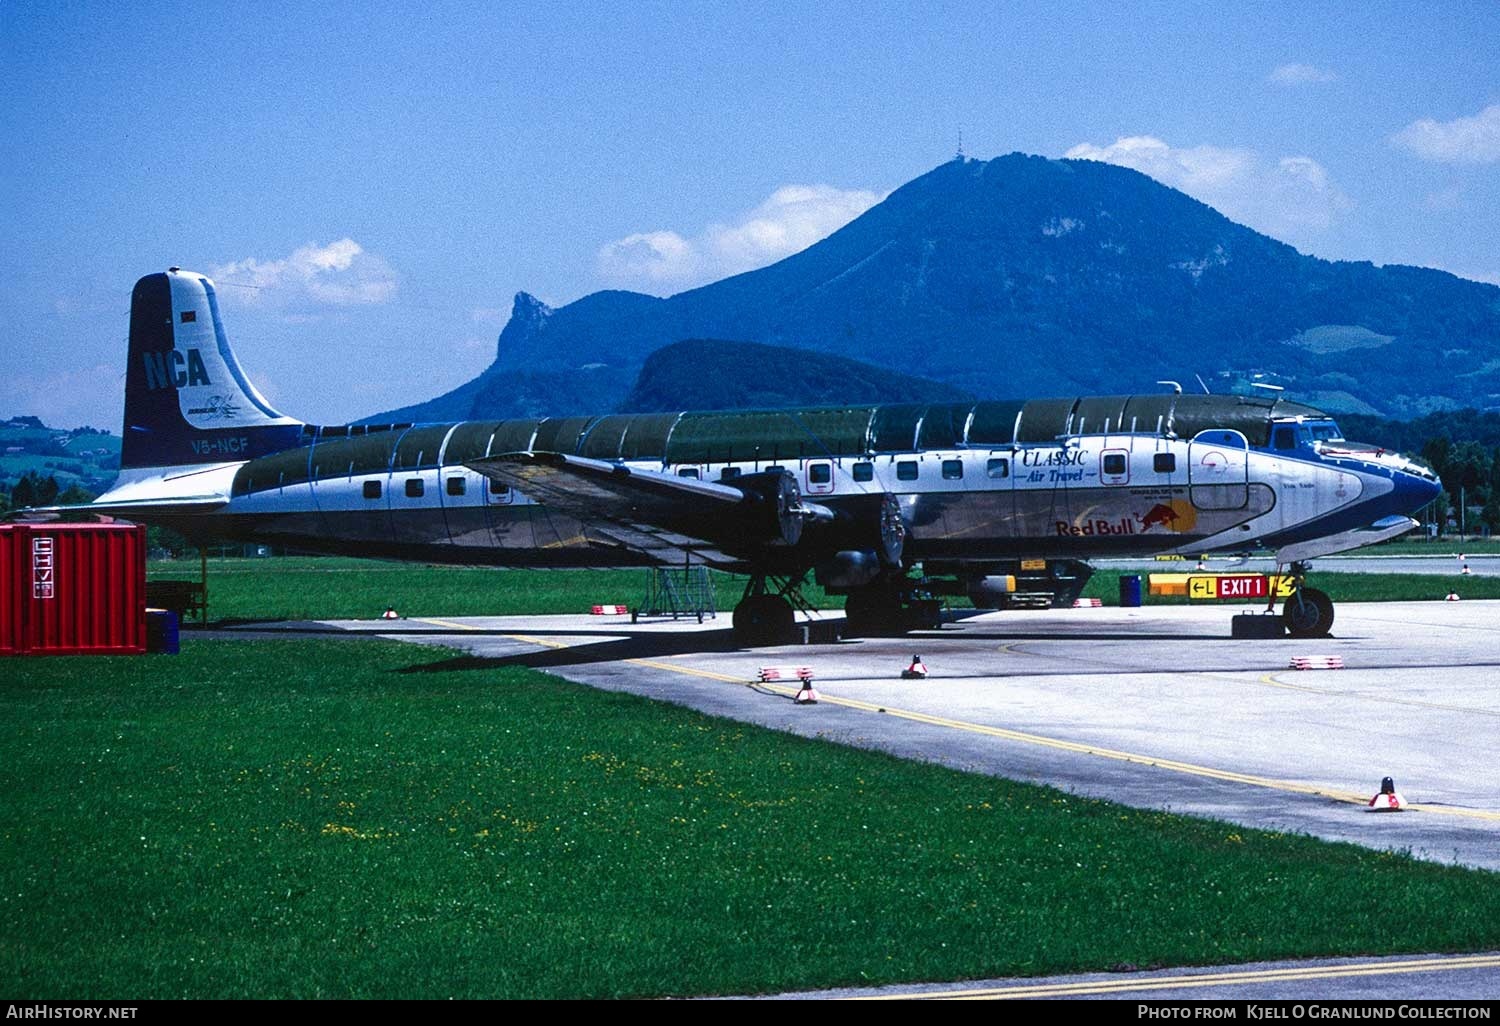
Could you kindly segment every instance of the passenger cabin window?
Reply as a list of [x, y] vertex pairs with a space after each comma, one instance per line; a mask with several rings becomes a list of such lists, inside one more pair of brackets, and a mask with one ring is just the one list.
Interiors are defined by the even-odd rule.
[[1156, 453], [1153, 458], [1153, 468], [1155, 472], [1169, 474], [1175, 472], [1176, 468], [1176, 455], [1173, 453]]
[[376, 480], [368, 480], [363, 483], [363, 497], [368, 500], [379, 499], [382, 493], [382, 485], [380, 481]]
[[1290, 426], [1280, 426], [1275, 429], [1273, 436], [1273, 445], [1276, 450], [1292, 450], [1296, 448], [1296, 433], [1294, 428]]
[[405, 495], [409, 498], [421, 498], [425, 493], [424, 481], [419, 478], [417, 479], [407, 479], [405, 482]]
[[900, 461], [896, 463], [897, 479], [901, 481], [913, 481], [918, 479], [918, 464], [914, 461]]
[[1009, 458], [991, 458], [987, 460], [986, 471], [988, 477], [994, 479], [1001, 479], [1009, 477]]
[[768, 465], [764, 470], [765, 473], [781, 473], [786, 469], [780, 465]]
[[1125, 474], [1127, 469], [1126, 455], [1119, 453], [1107, 453], [1103, 456], [1102, 465], [1103, 472], [1108, 475], [1116, 476]]
[[741, 476], [741, 468], [735, 467], [726, 467], [721, 471], [720, 480], [730, 480]]
[[511, 490], [509, 486], [490, 481], [488, 484], [488, 500], [492, 503], [502, 504], [511, 502], [512, 497]]
[[946, 480], [958, 480], [962, 479], [964, 470], [962, 461], [958, 459], [947, 459], [942, 461], [941, 468], [942, 478]]
[[466, 494], [466, 478], [459, 476], [450, 476], [446, 482], [446, 493], [450, 496], [462, 496]]
[[698, 468], [691, 467], [680, 468], [677, 472], [677, 476], [684, 478], [698, 479], [700, 475]]
[[813, 463], [808, 466], [808, 479], [810, 484], [819, 485], [825, 485], [830, 483], [832, 479], [832, 469], [829, 463]]
[[869, 482], [873, 480], [873, 463], [863, 461], [852, 464], [852, 474], [854, 482]]

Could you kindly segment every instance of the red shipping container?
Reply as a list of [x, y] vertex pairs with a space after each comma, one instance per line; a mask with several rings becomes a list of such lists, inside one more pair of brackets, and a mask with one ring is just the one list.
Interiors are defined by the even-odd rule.
[[19, 523], [0, 525], [0, 654], [138, 654], [146, 651], [145, 584], [146, 535], [144, 526], [120, 524], [59, 524]]

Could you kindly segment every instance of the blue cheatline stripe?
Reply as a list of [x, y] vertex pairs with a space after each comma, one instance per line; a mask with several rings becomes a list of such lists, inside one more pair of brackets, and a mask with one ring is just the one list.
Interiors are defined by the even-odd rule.
[[207, 294], [217, 347], [220, 355], [242, 393], [258, 409], [269, 418], [280, 419], [285, 416], [263, 402], [245, 376], [232, 351], [223, 330], [214, 287], [206, 279], [201, 282]]

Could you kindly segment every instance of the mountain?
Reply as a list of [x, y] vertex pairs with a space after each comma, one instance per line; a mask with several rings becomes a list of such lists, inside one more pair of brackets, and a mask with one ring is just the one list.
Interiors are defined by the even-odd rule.
[[496, 362], [477, 379], [437, 399], [372, 419], [419, 420], [512, 415], [512, 393], [536, 395], [536, 374], [556, 387], [540, 403], [552, 414], [610, 407], [576, 405], [610, 391], [621, 400], [650, 353], [686, 338], [731, 338], [818, 351], [930, 378], [987, 398], [1154, 390], [1158, 379], [1260, 380], [1284, 385], [1298, 398], [1334, 409], [1404, 417], [1460, 406], [1500, 407], [1500, 288], [1424, 268], [1327, 261], [1305, 255], [1133, 170], [1100, 163], [1013, 154], [988, 161], [953, 160], [910, 182], [833, 235], [778, 263], [664, 299], [618, 291], [598, 292], [554, 310], [522, 292], [500, 337]]
[[[659, 349], [648, 358], [632, 390], [619, 407], [620, 412], [667, 412], [687, 409], [781, 408], [835, 403], [870, 404], [881, 402], [961, 402], [975, 397], [955, 387], [883, 369], [849, 359], [793, 348], [718, 340], [688, 340]], [[683, 399], [689, 395], [693, 401], [685, 406]]]

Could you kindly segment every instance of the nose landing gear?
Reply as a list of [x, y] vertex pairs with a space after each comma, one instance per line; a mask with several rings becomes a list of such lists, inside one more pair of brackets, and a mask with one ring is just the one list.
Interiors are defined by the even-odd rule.
[[1334, 619], [1334, 606], [1326, 592], [1305, 586], [1307, 563], [1294, 562], [1288, 567], [1294, 582], [1294, 589], [1283, 605], [1282, 618], [1289, 636], [1300, 638], [1323, 637], [1329, 635]]

